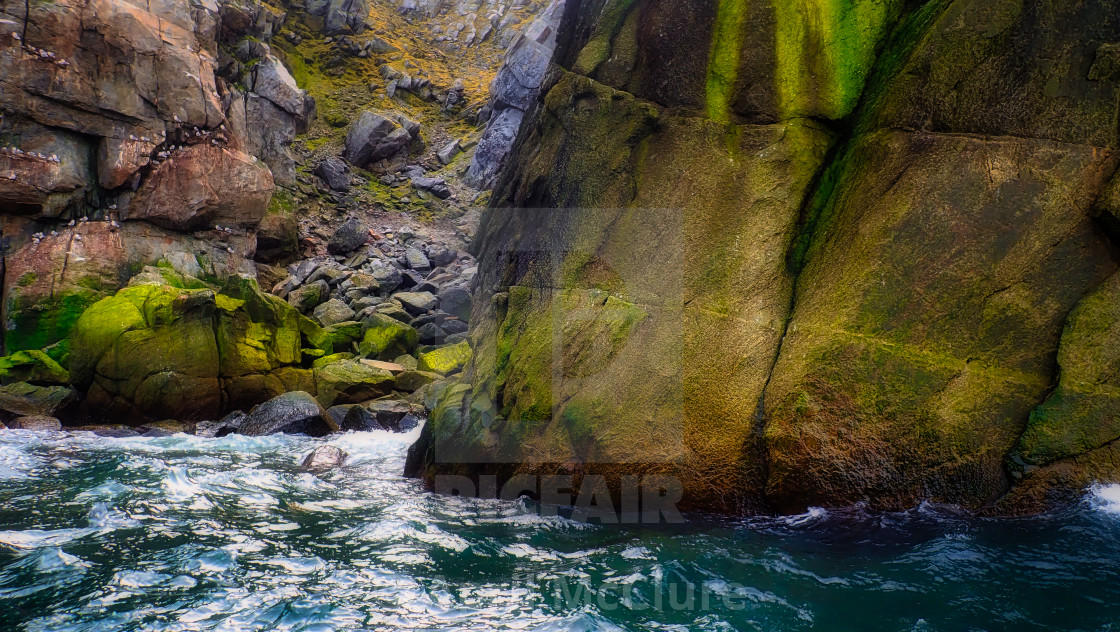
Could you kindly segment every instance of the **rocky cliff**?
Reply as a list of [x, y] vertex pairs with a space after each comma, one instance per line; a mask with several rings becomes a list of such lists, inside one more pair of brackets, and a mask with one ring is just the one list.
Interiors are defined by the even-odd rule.
[[474, 355], [465, 384], [445, 391], [412, 462], [428, 477], [440, 472], [671, 473], [683, 479], [687, 505], [735, 511], [787, 511], [868, 501], [877, 508], [902, 508], [929, 499], [997, 513], [1037, 511], [1071, 499], [1092, 480], [1116, 481], [1118, 388], [1116, 251], [1120, 154], [1120, 5], [1113, 0], [833, 0], [744, 2], [740, 0], [569, 0], [554, 69], [537, 98], [481, 225], [471, 338]]
[[[294, 161], [286, 148], [314, 113], [314, 104], [266, 45], [285, 18], [284, 9], [257, 0], [137, 2], [110, 0], [65, 0], [29, 3], [14, 0], [0, 3], [0, 243], [3, 349], [37, 349], [66, 338], [83, 309], [119, 288], [144, 266], [163, 262], [185, 275], [216, 279], [253, 272], [257, 230], [268, 209], [276, 181], [291, 180]], [[226, 62], [234, 42], [255, 41], [251, 68]]]

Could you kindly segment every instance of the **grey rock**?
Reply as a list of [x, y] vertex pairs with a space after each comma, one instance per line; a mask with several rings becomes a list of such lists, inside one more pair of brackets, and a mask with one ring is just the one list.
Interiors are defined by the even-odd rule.
[[280, 433], [299, 434], [320, 437], [338, 430], [338, 426], [331, 420], [315, 398], [306, 392], [296, 391], [278, 396], [258, 406], [251, 411], [239, 429], [238, 433], [249, 436], [263, 436]]
[[350, 190], [350, 183], [349, 166], [340, 158], [331, 156], [322, 161], [314, 170], [314, 174], [319, 177], [333, 190], [342, 192], [346, 192]]
[[439, 304], [441, 309], [449, 314], [453, 315], [466, 322], [470, 322], [471, 308], [471, 296], [468, 290], [462, 287], [457, 286], [453, 286], [442, 289], [438, 294]]
[[345, 431], [347, 429], [343, 425], [343, 421], [350, 410], [356, 406], [353, 404], [347, 404], [343, 405], [336, 405], [331, 407], [326, 410], [327, 416], [339, 426], [341, 430]]
[[313, 312], [314, 318], [324, 327], [328, 327], [335, 324], [353, 320], [355, 312], [342, 301], [338, 299], [331, 299], [316, 307]]
[[451, 319], [443, 322], [440, 326], [446, 334], [466, 333], [470, 326], [464, 321], [456, 319]]
[[366, 243], [369, 238], [369, 233], [364, 229], [356, 218], [350, 218], [335, 230], [328, 245], [328, 250], [331, 254], [342, 255], [352, 252]]
[[344, 157], [351, 163], [360, 167], [367, 167], [372, 163], [391, 157], [404, 151], [413, 140], [409, 132], [392, 121], [380, 115], [365, 111], [356, 123], [352, 125], [346, 139]]
[[387, 429], [378, 422], [377, 418], [362, 405], [355, 405], [350, 408], [344, 420], [340, 425], [343, 431], [357, 431], [362, 432]]
[[434, 248], [429, 250], [428, 256], [432, 265], [438, 267], [443, 267], [449, 265], [455, 261], [458, 254], [455, 250], [444, 248]]
[[324, 281], [320, 280], [313, 283], [302, 286], [292, 291], [287, 298], [288, 303], [301, 312], [306, 313], [312, 310], [319, 305], [326, 301], [329, 296], [330, 290], [328, 284]]
[[338, 447], [328, 445], [317, 447], [301, 461], [301, 467], [306, 470], [313, 471], [320, 471], [329, 469], [343, 465], [349, 455]]
[[393, 295], [393, 298], [400, 302], [403, 308], [413, 316], [417, 316], [436, 308], [439, 304], [439, 299], [431, 293], [425, 292], [405, 292]]
[[431, 266], [430, 262], [426, 255], [417, 248], [410, 247], [405, 249], [404, 257], [408, 267], [419, 272], [426, 272], [430, 270]]
[[237, 432], [247, 417], [245, 413], [241, 411], [234, 411], [217, 421], [204, 421], [196, 423], [195, 434], [201, 437], [211, 438], [222, 437]]
[[17, 418], [7, 423], [8, 429], [19, 430], [50, 431], [60, 431], [62, 426], [60, 421], [56, 418], [48, 416], [32, 415]]
[[418, 177], [413, 177], [411, 180], [412, 185], [418, 189], [426, 191], [440, 199], [447, 199], [451, 197], [451, 191], [444, 179], [440, 178]]
[[443, 342], [446, 337], [447, 333], [432, 321], [423, 325], [417, 329], [420, 343], [426, 345], [437, 345]]
[[438, 152], [437, 156], [441, 163], [445, 165], [450, 164], [463, 150], [457, 138], [447, 145]]

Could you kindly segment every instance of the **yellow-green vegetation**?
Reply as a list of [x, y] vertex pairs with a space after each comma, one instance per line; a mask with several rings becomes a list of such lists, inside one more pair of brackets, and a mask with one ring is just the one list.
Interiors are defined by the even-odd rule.
[[899, 0], [776, 0], [774, 4], [776, 21], [775, 48], [777, 65], [775, 72], [780, 109], [783, 118], [817, 117], [839, 120], [848, 116], [856, 106], [874, 64], [882, 42], [902, 11], [904, 3]]
[[359, 352], [362, 357], [388, 361], [402, 354], [411, 354], [415, 349], [418, 343], [418, 333], [411, 327], [383, 314], [373, 314], [365, 324], [367, 328], [359, 347]]
[[418, 362], [417, 371], [436, 373], [445, 376], [461, 371], [471, 358], [471, 350], [467, 341], [454, 344], [435, 348], [428, 351], [421, 351], [417, 356]]
[[[70, 374], [75, 385], [87, 390], [90, 409], [110, 414], [127, 414], [136, 418], [212, 418], [225, 410], [255, 404], [288, 390], [289, 384], [300, 385], [307, 380], [298, 377], [307, 349], [322, 355], [331, 348], [329, 335], [281, 299], [261, 291], [251, 278], [232, 278], [222, 287], [187, 288], [158, 283], [136, 283], [92, 305], [77, 322], [71, 339]], [[197, 280], [186, 279], [186, 285], [198, 285]]]
[[0, 384], [9, 384], [15, 382], [26, 382], [38, 384], [48, 384], [67, 385], [70, 381], [69, 373], [57, 362], [47, 354], [38, 350], [18, 351], [8, 357], [0, 357]]
[[711, 39], [711, 49], [707, 77], [707, 111], [709, 118], [721, 122], [726, 122], [730, 120], [731, 106], [737, 82], [742, 42], [742, 30], [747, 13], [746, 8], [748, 0], [719, 0], [716, 20]]

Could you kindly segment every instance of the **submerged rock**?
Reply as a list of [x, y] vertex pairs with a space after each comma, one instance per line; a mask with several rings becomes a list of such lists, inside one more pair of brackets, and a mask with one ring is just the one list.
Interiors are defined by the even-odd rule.
[[343, 465], [349, 456], [349, 455], [338, 447], [328, 445], [317, 447], [302, 460], [301, 467], [306, 470], [313, 471], [319, 471], [329, 469]]

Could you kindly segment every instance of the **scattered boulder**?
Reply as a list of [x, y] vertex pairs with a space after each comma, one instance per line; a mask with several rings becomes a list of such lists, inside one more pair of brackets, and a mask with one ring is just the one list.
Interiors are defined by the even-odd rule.
[[415, 427], [419, 421], [412, 405], [406, 402], [397, 400], [378, 400], [369, 403], [363, 407], [377, 420], [380, 426], [393, 432], [405, 432]]
[[393, 295], [393, 298], [400, 302], [403, 308], [413, 316], [418, 316], [436, 308], [439, 304], [439, 299], [429, 292], [406, 292]]
[[23, 382], [18, 382], [0, 387], [0, 410], [13, 414], [23, 416], [52, 416], [57, 412], [66, 408], [77, 401], [78, 395], [74, 389], [61, 386], [38, 386]]
[[410, 370], [399, 374], [396, 378], [396, 388], [400, 391], [411, 393], [417, 391], [423, 387], [434, 382], [441, 380], [444, 377], [438, 373], [424, 371]]
[[287, 302], [293, 307], [302, 313], [307, 313], [327, 300], [330, 294], [330, 290], [329, 285], [324, 281], [320, 280], [316, 282], [302, 286], [294, 290], [288, 295]]
[[440, 308], [447, 313], [455, 316], [465, 322], [469, 322], [471, 314], [471, 296], [469, 291], [462, 287], [456, 286], [452, 286], [441, 290], [437, 296]]
[[48, 416], [32, 415], [17, 418], [7, 423], [8, 428], [14, 430], [55, 431], [60, 431], [62, 427], [61, 422], [56, 418]]
[[251, 411], [238, 430], [240, 434], [251, 436], [263, 436], [280, 433], [309, 435], [315, 437], [321, 437], [338, 430], [338, 426], [327, 416], [326, 412], [316, 399], [307, 392], [295, 391], [278, 396], [258, 406]]
[[342, 301], [336, 298], [327, 301], [314, 308], [313, 313], [315, 320], [319, 322], [322, 326], [327, 327], [352, 320], [356, 313]]
[[458, 139], [455, 139], [438, 152], [437, 156], [440, 162], [444, 165], [450, 164], [463, 150]]
[[201, 421], [195, 424], [195, 434], [202, 437], [211, 438], [222, 437], [238, 432], [241, 426], [248, 417], [243, 411], [234, 411], [217, 421]]
[[327, 407], [339, 404], [354, 404], [386, 395], [392, 391], [394, 383], [393, 375], [389, 371], [368, 366], [354, 360], [345, 360], [314, 369], [319, 400]]
[[447, 199], [451, 197], [452, 193], [446, 182], [443, 178], [417, 177], [411, 177], [411, 184], [418, 189], [428, 192], [440, 199]]
[[404, 354], [410, 354], [416, 347], [418, 343], [418, 335], [416, 330], [387, 315], [381, 314], [373, 314], [366, 322], [367, 329], [359, 346], [359, 352], [363, 357], [386, 360], [392, 359]]
[[301, 467], [306, 470], [313, 471], [320, 471], [329, 469], [343, 465], [349, 455], [338, 447], [328, 445], [317, 447], [302, 460]]
[[415, 270], [419, 272], [428, 272], [431, 268], [431, 263], [425, 254], [417, 248], [409, 247], [405, 249], [404, 256], [409, 269]]
[[355, 405], [349, 407], [344, 419], [340, 424], [342, 431], [351, 431], [366, 432], [376, 430], [386, 430], [378, 421], [377, 418], [362, 405]]
[[322, 161], [314, 170], [314, 174], [323, 180], [329, 188], [335, 191], [348, 192], [351, 186], [350, 181], [349, 166], [340, 158], [331, 156]]
[[426, 352], [418, 353], [418, 370], [420, 371], [436, 373], [445, 376], [461, 371], [471, 358], [471, 350], [468, 343], [464, 341], [456, 344], [439, 347]]
[[364, 245], [369, 239], [369, 233], [363, 228], [357, 218], [350, 218], [335, 230], [328, 245], [328, 252], [337, 255], [343, 255], [351, 252]]
[[405, 152], [412, 140], [412, 135], [393, 121], [380, 115], [365, 111], [351, 127], [346, 139], [344, 156], [350, 163], [366, 169], [372, 164]]

